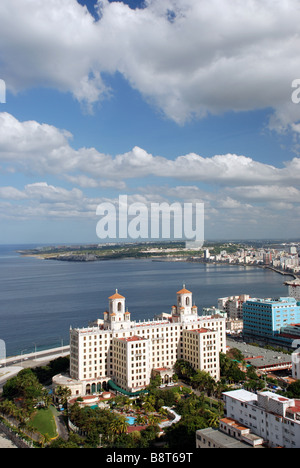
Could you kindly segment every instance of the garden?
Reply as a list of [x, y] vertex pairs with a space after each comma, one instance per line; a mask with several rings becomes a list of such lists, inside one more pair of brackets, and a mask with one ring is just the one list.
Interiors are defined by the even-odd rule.
[[[48, 366], [31, 369], [24, 369], [4, 385], [0, 403], [0, 421], [36, 447], [63, 448], [89, 448], [94, 447], [117, 448], [164, 448], [177, 450], [180, 446], [187, 450], [195, 448], [195, 430], [211, 427], [218, 427], [219, 421], [223, 416], [222, 392], [237, 385], [253, 389], [260, 389], [269, 382], [260, 379], [251, 367], [244, 372], [239, 364], [244, 358], [232, 349], [230, 355], [220, 354], [221, 379], [217, 382], [206, 372], [194, 369], [186, 362], [182, 360], [177, 361], [175, 368], [178, 384], [173, 387], [160, 388], [161, 384], [159, 375], [152, 379], [147, 391], [134, 398], [122, 395], [111, 394], [104, 407], [91, 407], [81, 405], [81, 397], [69, 404], [70, 391], [66, 387], [56, 388], [55, 393], [65, 411], [59, 412], [54, 405], [50, 389], [52, 376], [68, 370], [69, 362], [68, 358], [61, 358], [51, 362]], [[286, 396], [297, 397], [299, 393], [299, 385], [289, 385], [286, 389]], [[64, 437], [58, 429], [58, 420], [63, 421]]]

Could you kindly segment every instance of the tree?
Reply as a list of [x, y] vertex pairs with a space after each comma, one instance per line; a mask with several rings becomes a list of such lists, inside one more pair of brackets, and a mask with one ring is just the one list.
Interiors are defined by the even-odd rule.
[[207, 421], [208, 419], [209, 427], [219, 428], [219, 416], [215, 413], [211, 411], [208, 410], [206, 416]]
[[110, 424], [110, 430], [112, 434], [119, 434], [126, 433], [129, 425], [125, 417], [123, 416], [117, 416]]
[[233, 361], [223, 353], [220, 353], [220, 372], [222, 377], [230, 382], [237, 382], [244, 381], [246, 378], [245, 373], [240, 370], [236, 361]]
[[298, 380], [290, 384], [287, 388], [287, 393], [290, 398], [295, 398], [299, 399], [300, 397], [300, 380]]
[[40, 442], [42, 447], [46, 446], [45, 445], [50, 443], [51, 442], [51, 438], [47, 433], [45, 434], [40, 434]]
[[14, 403], [12, 401], [8, 400], [4, 400], [4, 401], [0, 403], [0, 411], [4, 414], [11, 417], [17, 417], [18, 413], [18, 409]]
[[204, 371], [198, 370], [196, 372], [191, 379], [191, 381], [193, 388], [197, 388], [200, 391], [206, 391], [206, 392], [209, 396], [213, 391], [215, 387], [215, 383], [214, 379], [210, 376], [210, 374]]
[[188, 362], [184, 360], [179, 360], [175, 362], [174, 368], [179, 377], [184, 379], [188, 379], [188, 380], [192, 377], [195, 372], [195, 371], [189, 362]]
[[148, 387], [148, 390], [151, 391], [153, 389], [157, 388], [161, 385], [162, 381], [161, 382], [161, 377], [158, 373], [156, 376], [151, 378], [150, 383]]
[[159, 418], [153, 414], [150, 414], [148, 418], [148, 422], [150, 426], [157, 426], [157, 425], [159, 422]]
[[3, 389], [3, 397], [7, 399], [12, 400], [17, 397], [21, 398], [23, 402], [23, 406], [29, 413], [33, 411], [33, 409], [36, 404], [41, 398], [43, 394], [43, 386], [39, 383], [37, 378], [33, 371], [29, 368], [21, 370], [14, 378], [8, 380]]
[[65, 405], [66, 407], [68, 398], [71, 396], [71, 390], [67, 387], [58, 385], [55, 389], [55, 394], [59, 399], [59, 400], [64, 407]]

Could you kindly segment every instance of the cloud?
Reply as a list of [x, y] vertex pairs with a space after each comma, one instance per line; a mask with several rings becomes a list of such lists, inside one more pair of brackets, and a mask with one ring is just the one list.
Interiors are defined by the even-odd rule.
[[19, 190], [14, 187], [9, 186], [5, 187], [0, 187], [0, 199], [18, 200], [22, 200], [27, 198], [26, 194], [20, 190]]
[[13, 137], [13, 146], [16, 153], [24, 152], [23, 153], [33, 152], [40, 149], [42, 144], [46, 151], [65, 145], [71, 136], [69, 132], [63, 130], [59, 130], [51, 125], [45, 124], [41, 124], [35, 121], [30, 121], [20, 122], [11, 114], [4, 112], [0, 114], [0, 152], [10, 152], [13, 158], [13, 153], [11, 152], [12, 140]]
[[39, 182], [41, 183], [28, 184], [25, 188], [25, 193], [27, 197], [33, 199], [37, 200], [41, 203], [63, 203], [71, 201], [74, 202], [80, 201], [83, 197], [83, 193], [78, 189], [74, 188], [71, 190], [67, 190], [63, 188], [49, 185], [45, 182]]
[[146, 0], [144, 8], [134, 10], [121, 2], [98, 1], [99, 19], [95, 20], [90, 13], [75, 0], [26, 0], [1, 0], [0, 5], [1, 28], [0, 33], [0, 54], [1, 72], [9, 90], [15, 92], [37, 86], [51, 87], [64, 92], [71, 92], [77, 100], [90, 107], [113, 92], [103, 77], [119, 72], [126, 78], [132, 87], [140, 92], [148, 102], [157, 107], [167, 117], [181, 124], [194, 116], [200, 118], [210, 114], [218, 114], [230, 111], [245, 111], [257, 109], [274, 109], [269, 126], [277, 131], [289, 129], [297, 131], [298, 127], [293, 126], [300, 120], [300, 107], [291, 102], [291, 82], [299, 76], [298, 57], [300, 42], [298, 31], [300, 19], [298, 0], [213, 0], [209, 1], [181, 0]]
[[239, 199], [246, 200], [254, 202], [263, 202], [270, 201], [275, 203], [282, 202], [288, 202], [300, 204], [300, 190], [292, 186], [264, 185], [256, 185], [252, 186], [248, 186], [231, 188], [227, 188], [226, 191], [232, 195]]
[[70, 190], [43, 182], [34, 183], [26, 185], [22, 190], [11, 187], [0, 187], [0, 200], [6, 200], [0, 202], [0, 215], [2, 218], [19, 219], [48, 219], [50, 218], [57, 219], [66, 218], [64, 219], [74, 218], [78, 219], [87, 218], [95, 218], [96, 207], [104, 200], [101, 198], [96, 198], [86, 197], [81, 190], [74, 188]]
[[222, 186], [234, 186], [285, 185], [290, 184], [299, 185], [300, 173], [300, 157], [285, 162], [283, 167], [279, 168], [273, 165], [262, 163], [244, 155], [228, 154], [206, 157], [193, 153], [179, 156], [174, 159], [168, 159], [162, 156], [151, 154], [139, 147], [134, 147], [131, 151], [115, 156], [101, 153], [94, 148], [80, 148], [76, 150], [71, 146], [72, 135], [67, 130], [61, 130], [49, 125], [41, 124], [35, 121], [21, 122], [8, 113], [0, 113], [0, 160], [3, 170], [7, 167], [12, 171], [38, 175], [54, 175], [67, 180], [83, 188], [108, 187], [124, 190], [126, 187], [125, 180], [138, 179], [150, 176], [154, 176], [160, 179], [177, 179], [182, 181], [215, 184]]
[[49, 0], [45, 2], [41, 0], [29, 0], [25, 2], [21, 0], [3, 0], [0, 6], [1, 25], [0, 36], [0, 53], [1, 71], [4, 76], [8, 89], [15, 92], [37, 86], [51, 87], [64, 92], [71, 92], [79, 101], [83, 100], [90, 103], [98, 100], [105, 89], [98, 71], [93, 66], [93, 54], [87, 54], [87, 50], [92, 50], [93, 44], [96, 44], [96, 33], [94, 20], [85, 7], [80, 6], [76, 0]]

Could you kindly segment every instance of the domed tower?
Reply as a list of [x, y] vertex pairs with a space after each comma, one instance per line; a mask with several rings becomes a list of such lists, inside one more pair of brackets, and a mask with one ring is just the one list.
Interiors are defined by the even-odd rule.
[[104, 312], [104, 320], [105, 328], [109, 328], [113, 330], [127, 329], [130, 328], [130, 313], [125, 310], [125, 297], [119, 294], [117, 288], [115, 294], [109, 297], [109, 311]]
[[192, 292], [186, 289], [185, 285], [183, 285], [183, 288], [179, 291], [177, 293], [177, 313], [180, 317], [180, 321], [185, 322], [189, 321], [188, 322], [197, 320], [197, 307], [192, 305]]

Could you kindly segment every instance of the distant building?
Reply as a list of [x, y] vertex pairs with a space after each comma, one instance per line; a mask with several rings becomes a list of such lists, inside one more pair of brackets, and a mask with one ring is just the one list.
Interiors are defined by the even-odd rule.
[[239, 319], [227, 319], [226, 322], [226, 332], [230, 334], [240, 334], [243, 330], [243, 320]]
[[267, 265], [270, 265], [272, 262], [272, 253], [270, 252], [267, 252], [263, 253], [263, 263]]
[[297, 279], [293, 281], [288, 281], [284, 283], [284, 284], [288, 286], [288, 292], [289, 296], [294, 298], [298, 301], [300, 301], [300, 280], [298, 279]]
[[241, 389], [223, 393], [227, 418], [230, 418], [247, 427], [255, 434], [263, 438], [269, 447], [300, 448], [300, 400], [287, 398], [269, 391], [258, 392], [257, 394]]
[[243, 329], [243, 334], [245, 341], [261, 341], [280, 344], [290, 347], [293, 339], [280, 335], [282, 328], [294, 323], [300, 323], [300, 306], [294, 298], [290, 297], [281, 297], [278, 299], [248, 299], [243, 305], [243, 320], [244, 324]]
[[204, 252], [204, 259], [206, 260], [210, 259], [210, 253], [209, 249], [205, 249]]
[[292, 375], [293, 379], [300, 380], [300, 341], [299, 344], [299, 348], [292, 353]]
[[227, 317], [231, 319], [242, 319], [243, 317], [243, 306], [244, 302], [251, 298], [249, 297], [251, 296], [244, 294], [237, 296], [231, 296], [220, 298], [218, 300], [218, 308], [223, 311], [227, 313]]

